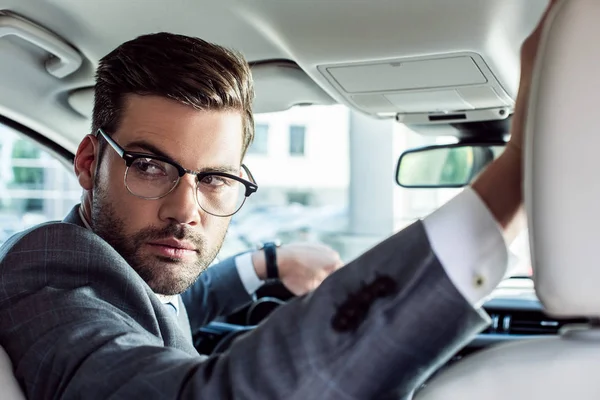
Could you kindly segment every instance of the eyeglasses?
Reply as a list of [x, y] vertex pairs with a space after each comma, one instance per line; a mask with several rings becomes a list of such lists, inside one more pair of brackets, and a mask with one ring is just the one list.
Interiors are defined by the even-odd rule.
[[133, 195], [140, 198], [152, 200], [161, 198], [166, 196], [174, 190], [182, 177], [186, 174], [196, 175], [196, 196], [198, 204], [203, 210], [209, 214], [220, 217], [228, 217], [238, 212], [249, 196], [257, 191], [258, 187], [251, 173], [245, 165], [241, 165], [242, 171], [250, 180], [244, 179], [238, 176], [223, 172], [200, 172], [186, 169], [177, 163], [163, 156], [126, 151], [100, 128], [96, 135], [100, 134], [125, 162], [127, 167], [124, 176], [124, 183], [128, 191]]

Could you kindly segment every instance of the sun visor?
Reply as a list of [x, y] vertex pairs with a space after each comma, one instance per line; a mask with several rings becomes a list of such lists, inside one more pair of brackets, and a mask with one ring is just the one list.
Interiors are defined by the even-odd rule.
[[[336, 102], [326, 93], [301, 69], [294, 63], [286, 61], [258, 63], [251, 66], [256, 96], [252, 107], [255, 113], [273, 112], [286, 110], [296, 105], [328, 105]], [[73, 90], [67, 95], [67, 102], [74, 111], [87, 118], [91, 118], [93, 107], [93, 87], [86, 87]]]
[[261, 113], [281, 111], [286, 110], [296, 105], [326, 105], [337, 103], [322, 89], [300, 68], [295, 63], [285, 61], [277, 62], [262, 63], [251, 65], [256, 95], [253, 107], [254, 113]]

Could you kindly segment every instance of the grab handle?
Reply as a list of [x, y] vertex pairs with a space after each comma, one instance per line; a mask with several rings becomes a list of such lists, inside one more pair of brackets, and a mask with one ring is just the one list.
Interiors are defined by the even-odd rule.
[[58, 78], [63, 78], [73, 73], [79, 69], [83, 61], [81, 54], [62, 39], [49, 31], [24, 19], [8, 15], [0, 15], [0, 37], [11, 35], [16, 36], [37, 46], [54, 56], [45, 62], [45, 67], [48, 73]]

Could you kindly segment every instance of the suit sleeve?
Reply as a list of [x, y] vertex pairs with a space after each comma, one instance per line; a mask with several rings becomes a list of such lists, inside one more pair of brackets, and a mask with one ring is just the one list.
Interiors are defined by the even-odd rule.
[[247, 304], [251, 301], [251, 296], [246, 290], [240, 278], [235, 262], [235, 257], [232, 257], [212, 266], [202, 273], [196, 282], [187, 290], [182, 295], [182, 299], [185, 305], [190, 323], [191, 328], [193, 332], [210, 322], [218, 317], [227, 316]]
[[0, 250], [0, 342], [12, 360], [17, 378], [25, 390], [28, 399], [132, 399], [196, 398], [201, 399], [372, 399], [396, 387], [399, 394], [411, 391], [486, 325], [489, 319], [481, 312], [475, 310], [453, 286], [429, 245], [422, 223], [417, 223], [388, 239], [329, 277], [317, 290], [278, 309], [254, 331], [235, 341], [227, 353], [207, 359], [195, 354], [191, 345], [184, 343], [175, 322], [137, 274], [118, 258], [113, 249], [82, 228], [55, 224], [36, 229]]

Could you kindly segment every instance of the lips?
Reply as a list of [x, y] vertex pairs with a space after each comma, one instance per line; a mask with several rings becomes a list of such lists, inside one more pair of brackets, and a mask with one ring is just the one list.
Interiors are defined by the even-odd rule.
[[156, 241], [148, 243], [151, 245], [164, 246], [182, 250], [195, 251], [197, 250], [195, 246], [189, 242], [178, 240], [173, 238], [171, 239], [167, 239]]
[[178, 258], [176, 259], [184, 258], [196, 255], [197, 249], [192, 243], [171, 238], [172, 239], [166, 239], [155, 241], [148, 243], [148, 244], [152, 250], [162, 256], [172, 258]]

